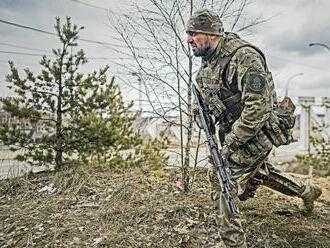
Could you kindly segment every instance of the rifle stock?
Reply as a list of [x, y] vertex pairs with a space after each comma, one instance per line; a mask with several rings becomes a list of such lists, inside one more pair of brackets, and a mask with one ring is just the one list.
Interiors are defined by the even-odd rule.
[[231, 218], [238, 217], [238, 210], [237, 208], [230, 190], [230, 177], [229, 172], [228, 161], [221, 156], [219, 152], [218, 146], [215, 137], [215, 130], [213, 121], [211, 117], [208, 112], [208, 109], [204, 102], [204, 100], [201, 94], [193, 83], [192, 88], [193, 94], [197, 103], [199, 116], [206, 136], [209, 149], [213, 161], [213, 165], [216, 171], [217, 176], [221, 187], [222, 193], [225, 198], [225, 201]]

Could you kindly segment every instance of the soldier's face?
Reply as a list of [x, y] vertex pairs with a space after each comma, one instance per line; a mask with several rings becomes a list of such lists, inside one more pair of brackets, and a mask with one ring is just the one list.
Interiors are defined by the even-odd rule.
[[194, 55], [197, 56], [206, 56], [211, 47], [211, 43], [210, 36], [206, 34], [202, 33], [192, 32], [187, 32], [187, 41], [191, 48]]

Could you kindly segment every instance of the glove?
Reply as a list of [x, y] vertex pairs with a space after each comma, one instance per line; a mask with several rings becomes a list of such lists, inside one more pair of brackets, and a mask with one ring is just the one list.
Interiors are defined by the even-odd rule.
[[224, 159], [228, 160], [229, 156], [232, 152], [229, 147], [228, 145], [224, 145], [221, 150], [221, 154]]

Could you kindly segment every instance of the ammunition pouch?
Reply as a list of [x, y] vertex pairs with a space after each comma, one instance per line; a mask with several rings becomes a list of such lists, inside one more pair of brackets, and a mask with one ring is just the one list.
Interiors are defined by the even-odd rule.
[[210, 112], [219, 120], [223, 118], [226, 114], [227, 113], [225, 105], [224, 105], [219, 96], [218, 93], [218, 91], [220, 90], [207, 88], [203, 90], [203, 95]]
[[273, 110], [269, 118], [266, 122], [262, 129], [273, 145], [277, 147], [281, 145], [287, 145], [293, 142], [294, 140], [292, 136], [292, 130], [294, 126], [295, 122], [295, 116], [294, 114], [295, 106], [289, 97], [285, 97], [283, 101], [278, 104]]

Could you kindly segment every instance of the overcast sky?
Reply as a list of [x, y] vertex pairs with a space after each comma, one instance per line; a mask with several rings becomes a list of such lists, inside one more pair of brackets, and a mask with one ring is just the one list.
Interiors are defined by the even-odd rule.
[[[255, 0], [248, 10], [247, 14], [252, 16], [261, 14], [265, 17], [272, 17], [268, 22], [257, 27], [252, 34], [243, 37], [262, 49], [266, 55], [269, 67], [273, 73], [279, 94], [283, 94], [285, 86], [289, 78], [292, 78], [289, 87], [289, 94], [293, 96], [330, 96], [330, 51], [320, 46], [309, 47], [309, 43], [316, 42], [330, 45], [330, 0]], [[116, 13], [122, 14], [129, 0], [116, 1], [112, 0], [81, 0], [81, 2], [89, 3], [113, 11], [109, 13], [103, 9], [84, 5], [73, 0], [0, 0], [0, 19], [5, 21], [12, 22], [52, 32], [53, 30], [55, 16], [71, 16], [74, 23], [85, 27], [79, 37], [110, 43], [107, 47], [100, 45], [83, 42], [79, 43], [90, 58], [90, 63], [87, 69], [96, 69], [106, 64], [110, 64], [112, 72], [117, 74], [118, 68], [114, 64], [114, 49], [120, 48], [121, 43], [117, 40], [115, 32], [110, 28], [108, 15]], [[44, 54], [57, 45], [56, 37], [0, 23], [0, 31], [1, 35], [0, 42], [0, 96], [5, 96], [8, 92], [5, 88], [5, 76], [8, 72], [7, 60], [13, 60], [20, 68], [29, 67], [34, 70], [38, 69], [39, 56], [16, 55], [3, 53], [5, 51], [20, 52], [38, 54]], [[8, 44], [30, 48], [36, 50], [31, 50], [5, 45]], [[293, 78], [298, 73], [304, 74]]]
[[293, 0], [289, 1], [281, 0], [274, 1], [268, 0], [258, 0], [256, 8], [252, 9], [256, 12], [261, 11], [265, 15], [274, 17], [268, 22], [256, 29], [255, 43], [264, 51], [267, 56], [269, 66], [273, 72], [278, 88], [284, 88], [286, 83], [289, 78], [298, 73], [304, 73], [304, 75], [295, 77], [290, 81], [289, 88], [289, 94], [295, 96], [301, 95], [312, 96], [330, 96], [330, 50], [320, 46], [314, 46], [310, 47], [308, 43], [323, 43], [330, 46], [330, 1], [324, 0]]

